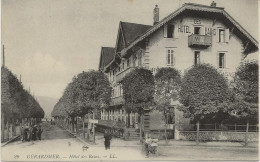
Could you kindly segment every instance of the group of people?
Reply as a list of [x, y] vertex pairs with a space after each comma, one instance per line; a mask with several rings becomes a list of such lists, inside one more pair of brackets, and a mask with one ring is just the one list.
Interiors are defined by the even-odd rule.
[[112, 132], [106, 129], [104, 135], [105, 140], [104, 143], [106, 151], [108, 149], [110, 149], [110, 141], [112, 138]]
[[43, 131], [41, 125], [39, 125], [29, 126], [29, 124], [25, 124], [27, 125], [21, 127], [21, 140], [24, 141], [31, 141], [31, 140], [35, 141], [38, 140], [36, 139], [41, 140], [41, 135]]

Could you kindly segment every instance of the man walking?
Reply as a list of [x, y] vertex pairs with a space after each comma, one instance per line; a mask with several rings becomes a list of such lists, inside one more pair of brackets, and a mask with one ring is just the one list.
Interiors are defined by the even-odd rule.
[[107, 131], [109, 130], [105, 130], [104, 136], [105, 140], [104, 145], [105, 143], [105, 147], [106, 151], [108, 149], [110, 149], [110, 141], [112, 138], [112, 136], [110, 132]]

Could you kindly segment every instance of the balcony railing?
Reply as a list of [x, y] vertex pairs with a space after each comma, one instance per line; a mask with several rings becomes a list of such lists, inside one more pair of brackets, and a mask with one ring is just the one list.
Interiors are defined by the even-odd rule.
[[189, 36], [188, 39], [188, 46], [191, 47], [207, 47], [212, 45], [212, 37], [207, 35], [201, 35], [193, 34]]
[[122, 71], [117, 74], [116, 75], [116, 81], [118, 82], [122, 80], [126, 75], [135, 69], [135, 67], [130, 67]]

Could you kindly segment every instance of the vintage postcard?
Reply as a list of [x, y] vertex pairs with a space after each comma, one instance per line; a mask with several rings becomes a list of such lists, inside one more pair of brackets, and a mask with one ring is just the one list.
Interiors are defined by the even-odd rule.
[[259, 146], [258, 83], [259, 27], [258, 0], [88, 0], [1, 0], [1, 161], [134, 161], [215, 160], [259, 160]]

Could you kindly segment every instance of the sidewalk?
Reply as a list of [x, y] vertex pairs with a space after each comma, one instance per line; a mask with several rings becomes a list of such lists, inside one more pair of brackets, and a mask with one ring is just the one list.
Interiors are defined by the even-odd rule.
[[[242, 142], [226, 142], [222, 141], [208, 142], [200, 142], [198, 146], [197, 146], [195, 141], [191, 141], [173, 140], [169, 140], [169, 143], [167, 144], [166, 145], [165, 140], [160, 140], [158, 143], [159, 147], [194, 147], [226, 147], [246, 148], [242, 146], [245, 144]], [[139, 140], [133, 141], [126, 141], [122, 139], [118, 138], [112, 138], [111, 143], [111, 147], [141, 147], [142, 144], [141, 144]], [[94, 145], [103, 147], [104, 145], [104, 138], [103, 134], [99, 133], [96, 136], [95, 144]], [[258, 148], [258, 142], [250, 142], [247, 148]], [[93, 145], [93, 143], [89, 143], [91, 144]]]
[[5, 146], [6, 145], [20, 137], [20, 135], [16, 135], [18, 136], [15, 136], [11, 139], [7, 140], [9, 141], [3, 142], [1, 143], [1, 147]]
[[[245, 148], [243, 142], [227, 142], [223, 141], [205, 142], [200, 142], [197, 146], [195, 141], [171, 140], [170, 139], [167, 145], [165, 142], [165, 140], [160, 140], [158, 143], [159, 147], [205, 147], [228, 147]], [[68, 129], [67, 131], [74, 136], [83, 143], [88, 146], [92, 145], [93, 146], [103, 147], [104, 145], [104, 137], [103, 133], [96, 132], [95, 139], [95, 143], [91, 142], [93, 139], [93, 137], [90, 137], [91, 141], [87, 141], [87, 139], [83, 139], [83, 134], [80, 135], [80, 136], [70, 132]], [[113, 137], [111, 141], [111, 147], [141, 147], [142, 144], [141, 144], [139, 140], [131, 141], [126, 141], [120, 138], [117, 138]], [[252, 148], [254, 149], [258, 148], [258, 142], [250, 142], [247, 148]]]

